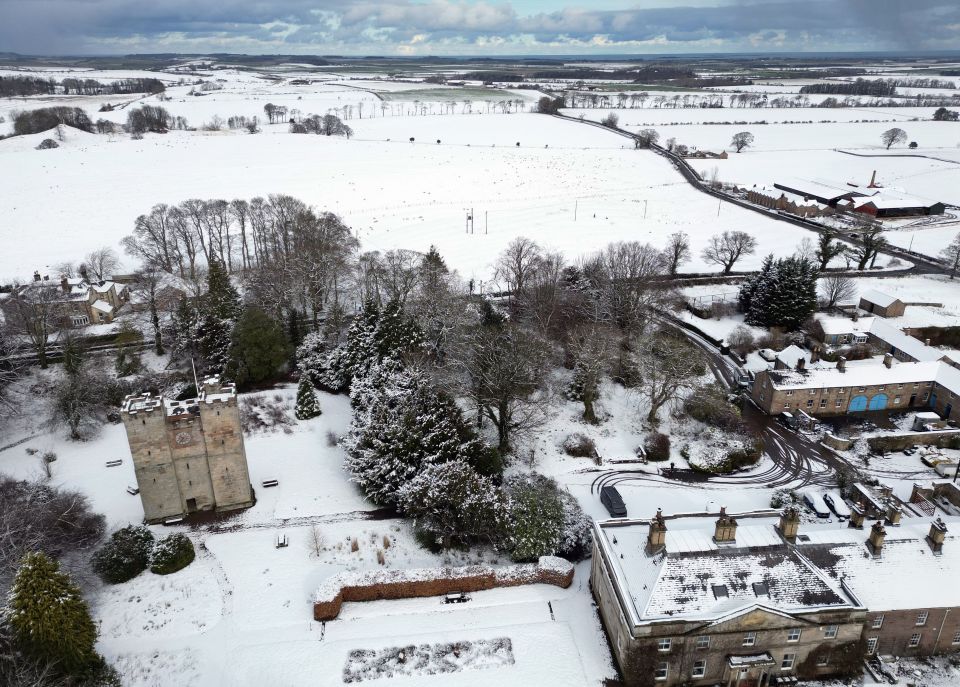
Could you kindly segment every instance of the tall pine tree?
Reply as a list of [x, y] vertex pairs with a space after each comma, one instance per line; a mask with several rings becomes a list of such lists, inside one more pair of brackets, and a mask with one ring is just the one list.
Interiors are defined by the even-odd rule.
[[25, 653], [40, 660], [55, 663], [65, 673], [76, 676], [85, 674], [102, 662], [95, 650], [97, 630], [78, 588], [65, 573], [60, 572], [58, 563], [48, 558], [42, 553], [29, 553], [24, 559], [15, 577], [9, 598], [9, 619], [18, 644]]
[[298, 420], [304, 420], [316, 417], [321, 414], [321, 410], [315, 394], [313, 386], [308, 377], [305, 376], [300, 379], [298, 386], [295, 408], [295, 415]]
[[242, 308], [239, 294], [232, 284], [229, 275], [221, 262], [212, 257], [209, 266], [207, 280], [207, 291], [203, 298], [199, 321], [196, 332], [197, 340], [197, 347], [200, 359], [198, 366], [204, 374], [223, 374], [230, 359], [230, 350], [233, 328], [241, 313]]
[[791, 332], [798, 329], [816, 309], [816, 289], [818, 274], [816, 267], [806, 258], [792, 257], [774, 260], [769, 255], [759, 273], [747, 280], [741, 288], [739, 295], [740, 308], [745, 314], [746, 324], [768, 327], [778, 327]]

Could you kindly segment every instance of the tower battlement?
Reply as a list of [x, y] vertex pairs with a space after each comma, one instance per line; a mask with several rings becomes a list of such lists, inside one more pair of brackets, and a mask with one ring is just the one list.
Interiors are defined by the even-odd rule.
[[197, 398], [182, 400], [172, 400], [148, 393], [130, 395], [125, 398], [121, 411], [147, 522], [156, 522], [201, 510], [229, 510], [247, 507], [253, 503], [235, 385], [221, 382], [218, 377], [204, 379]]

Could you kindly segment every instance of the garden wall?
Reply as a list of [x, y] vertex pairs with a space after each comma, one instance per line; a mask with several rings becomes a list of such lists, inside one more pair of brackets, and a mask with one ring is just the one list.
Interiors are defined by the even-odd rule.
[[317, 591], [314, 598], [314, 620], [319, 621], [335, 620], [344, 601], [358, 602], [377, 600], [438, 596], [454, 592], [473, 592], [496, 588], [534, 584], [549, 584], [564, 588], [569, 587], [573, 580], [574, 565], [559, 557], [541, 557], [536, 564], [515, 565], [499, 568], [488, 566], [470, 566], [447, 568], [380, 570], [341, 573], [326, 580]]
[[896, 451], [916, 445], [934, 445], [942, 448], [947, 446], [954, 440], [960, 437], [960, 430], [941, 430], [927, 432], [887, 434], [868, 438], [868, 444], [871, 450], [878, 451]]

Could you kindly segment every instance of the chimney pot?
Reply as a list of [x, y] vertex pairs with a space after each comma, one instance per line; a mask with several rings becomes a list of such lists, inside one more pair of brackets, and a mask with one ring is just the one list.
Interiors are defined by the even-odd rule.
[[902, 510], [897, 504], [892, 503], [887, 506], [887, 520], [890, 525], [899, 525], [902, 517]]
[[935, 552], [939, 553], [943, 546], [943, 545], [947, 531], [947, 526], [939, 516], [935, 521], [932, 522], [928, 536], [928, 538]]
[[893, 357], [889, 352], [884, 355], [883, 362], [884, 366], [888, 368], [888, 369], [892, 367]]
[[796, 370], [801, 372], [805, 370], [805, 365], [806, 361], [805, 358], [801, 357], [797, 359], [796, 366]]
[[811, 351], [811, 361], [810, 359], [811, 364], [819, 361], [820, 357], [819, 355], [820, 351], [820, 346], [814, 346]]
[[667, 528], [661, 509], [658, 508], [657, 512], [650, 524], [648, 535], [648, 547], [651, 551], [660, 549], [665, 547], [665, 539]]
[[840, 356], [837, 363], [837, 370], [843, 374], [846, 370], [846, 359], [844, 356]]
[[799, 513], [795, 507], [791, 506], [785, 509], [781, 514], [779, 524], [779, 528], [782, 536], [789, 541], [793, 541], [796, 537], [798, 532], [800, 521]]
[[735, 541], [736, 537], [737, 522], [734, 518], [727, 516], [725, 506], [720, 509], [720, 516], [716, 522], [714, 540], [717, 542], [731, 542]]
[[68, 278], [64, 276], [61, 279], [61, 287], [64, 294], [70, 294], [70, 287], [69, 283]]
[[41, 276], [39, 272], [40, 271], [35, 271], [33, 277], [34, 281], [38, 282], [41, 281]]
[[862, 503], [852, 505], [851, 510], [851, 514], [849, 522], [849, 526], [858, 529], [862, 529], [865, 517], [865, 509]]
[[926, 346], [930, 346], [930, 339], [928, 338], [927, 337], [924, 341], [924, 343]]

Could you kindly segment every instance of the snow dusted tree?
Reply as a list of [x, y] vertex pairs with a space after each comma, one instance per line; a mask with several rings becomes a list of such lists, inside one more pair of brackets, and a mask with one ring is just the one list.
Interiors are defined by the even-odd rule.
[[754, 136], [749, 132], [740, 132], [735, 134], [732, 138], [731, 144], [735, 149], [737, 153], [740, 153], [743, 149], [752, 145], [754, 141]]
[[672, 234], [668, 237], [667, 245], [663, 252], [663, 256], [668, 272], [671, 276], [676, 275], [680, 266], [690, 261], [691, 256], [689, 236], [684, 232], [680, 231]]
[[497, 280], [502, 282], [506, 290], [515, 298], [522, 294], [532, 276], [534, 271], [538, 268], [543, 256], [541, 247], [533, 241], [524, 237], [518, 237], [512, 241], [504, 251], [499, 256], [495, 266]]
[[883, 234], [884, 226], [865, 214], [858, 219], [857, 234], [860, 242], [849, 246], [848, 255], [857, 262], [857, 270], [861, 271], [874, 264], [881, 250], [889, 243]]
[[902, 143], [907, 140], [907, 134], [903, 129], [896, 127], [884, 131], [881, 135], [881, 140], [886, 149], [890, 149], [893, 145]]
[[59, 565], [42, 553], [37, 552], [26, 555], [15, 578], [10, 594], [8, 616], [17, 643], [25, 653], [39, 660], [55, 663], [67, 675], [84, 675], [102, 661], [95, 650], [97, 628], [92, 619], [87, 605], [76, 586], [67, 575], [59, 570]]
[[289, 345], [280, 323], [256, 306], [246, 306], [232, 329], [228, 360], [226, 367], [226, 374], [239, 385], [254, 384], [275, 378], [281, 367], [289, 360]]
[[947, 247], [942, 250], [940, 254], [942, 259], [946, 261], [950, 268], [950, 278], [954, 280], [960, 261], [960, 233], [958, 233]]
[[568, 398], [582, 402], [584, 407], [583, 420], [594, 424], [598, 422], [595, 406], [601, 381], [611, 362], [614, 339], [606, 329], [599, 325], [593, 325], [572, 333], [569, 348], [574, 360], [573, 380], [568, 390]]
[[843, 254], [845, 247], [843, 243], [839, 241], [834, 241], [832, 235], [826, 232], [821, 232], [818, 239], [818, 243], [815, 256], [819, 264], [818, 267], [821, 272], [826, 270], [829, 263], [833, 258]]
[[234, 326], [241, 313], [242, 308], [239, 294], [230, 282], [230, 278], [223, 264], [217, 259], [211, 256], [207, 278], [207, 291], [202, 300], [200, 318], [196, 331], [197, 347], [200, 358], [198, 366], [205, 373], [223, 373], [230, 358], [231, 338]]
[[375, 503], [398, 506], [398, 490], [430, 465], [460, 460], [485, 470], [492, 464], [489, 452], [464, 419], [453, 400], [435, 389], [424, 372], [404, 367], [394, 359], [387, 359], [372, 366], [367, 375], [356, 379], [351, 388], [351, 402], [354, 412], [350, 430], [342, 442], [347, 454], [346, 466], [354, 479]]
[[668, 402], [677, 398], [681, 391], [693, 388], [696, 379], [704, 374], [706, 369], [702, 354], [680, 334], [661, 329], [649, 331], [634, 337], [629, 343], [628, 364], [633, 374], [639, 381], [638, 390], [649, 405], [646, 421], [652, 424], [656, 423], [659, 410]]
[[747, 324], [768, 327], [777, 327], [791, 331], [795, 330], [815, 311], [817, 303], [816, 295], [818, 274], [814, 266], [805, 258], [792, 257], [774, 260], [771, 254], [765, 260], [759, 273], [748, 278], [741, 288], [739, 295], [740, 308], [746, 315], [745, 320]]
[[744, 231], [725, 231], [721, 234], [711, 236], [707, 245], [700, 254], [706, 262], [720, 265], [723, 269], [723, 274], [730, 274], [735, 263], [744, 255], [749, 255], [755, 252], [757, 242], [754, 237]]
[[563, 540], [564, 526], [564, 507], [558, 495], [555, 482], [538, 475], [517, 475], [507, 479], [503, 485], [509, 500], [509, 531], [505, 543], [513, 560], [519, 562], [535, 561], [542, 556], [556, 554]]
[[315, 394], [313, 386], [308, 377], [304, 376], [299, 381], [295, 409], [295, 415], [298, 420], [304, 420], [316, 417], [321, 414], [321, 410]]
[[85, 271], [95, 280], [107, 280], [112, 275], [119, 266], [119, 257], [113, 249], [109, 247], [103, 247], [90, 252], [86, 256], [84, 262]]
[[69, 428], [71, 440], [82, 440], [97, 429], [104, 410], [104, 395], [103, 390], [106, 383], [103, 376], [88, 365], [79, 338], [71, 337], [66, 340], [64, 347], [64, 375], [59, 381], [51, 398], [52, 410], [52, 420], [55, 425], [65, 425]]
[[482, 476], [468, 464], [460, 460], [426, 466], [422, 473], [400, 489], [399, 500], [401, 510], [414, 520], [417, 529], [430, 535], [444, 549], [480, 541], [491, 543], [497, 540], [504, 528], [507, 514], [506, 500], [503, 493], [491, 478]]

